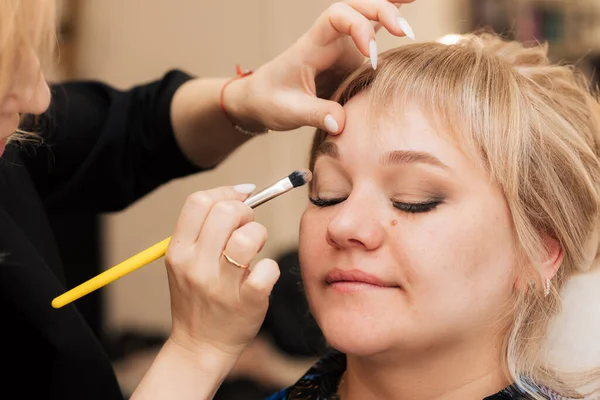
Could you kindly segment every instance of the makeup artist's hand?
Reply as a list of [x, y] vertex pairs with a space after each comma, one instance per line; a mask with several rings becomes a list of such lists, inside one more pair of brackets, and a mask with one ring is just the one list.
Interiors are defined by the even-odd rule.
[[255, 189], [254, 185], [239, 185], [235, 187], [222, 187], [196, 193], [188, 197], [179, 216], [165, 256], [171, 300], [172, 328], [170, 337], [162, 347], [131, 397], [134, 400], [171, 398], [184, 399], [212, 399], [223, 381], [234, 367], [243, 351], [257, 334], [266, 314], [269, 295], [279, 276], [279, 269], [275, 261], [265, 259], [257, 262], [251, 270], [234, 265], [222, 254], [227, 254], [233, 261], [247, 265], [252, 261], [263, 246], [267, 238], [266, 228], [253, 221], [254, 211], [242, 202]]
[[274, 130], [290, 130], [306, 125], [321, 128], [335, 134], [342, 130], [345, 120], [344, 110], [338, 103], [322, 99], [330, 97], [345, 75], [362, 64], [365, 57], [370, 57], [372, 64], [376, 66], [377, 50], [374, 39], [377, 30], [382, 26], [396, 36], [414, 36], [409, 24], [400, 16], [398, 5], [412, 0], [349, 0], [332, 4], [316, 21], [308, 31], [288, 49], [276, 58], [258, 69], [251, 75], [233, 83], [241, 95], [235, 96], [238, 100], [238, 107], [231, 105], [236, 117], [242, 126], [266, 126]]
[[207, 349], [215, 350], [235, 361], [257, 334], [267, 312], [269, 295], [279, 276], [279, 269], [276, 261], [265, 259], [258, 261], [251, 270], [238, 267], [224, 257], [223, 252], [236, 261], [244, 265], [249, 265], [266, 242], [267, 232], [263, 226], [253, 221], [254, 211], [242, 202], [253, 189], [253, 185], [239, 185], [235, 187], [223, 187], [195, 193], [187, 199], [180, 214], [166, 254], [166, 259], [172, 310], [172, 333], [169, 339], [193, 354], [206, 357]]

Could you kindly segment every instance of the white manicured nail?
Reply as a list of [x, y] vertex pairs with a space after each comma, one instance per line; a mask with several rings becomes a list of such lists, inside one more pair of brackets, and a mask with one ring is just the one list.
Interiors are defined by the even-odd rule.
[[332, 133], [337, 133], [337, 132], [339, 128], [338, 124], [334, 118], [331, 114], [329, 114], [325, 117], [324, 122], [325, 126], [327, 130], [328, 131]]
[[414, 32], [412, 28], [408, 22], [403, 18], [399, 16], [397, 22], [399, 26], [405, 34], [408, 37], [413, 40], [416, 40]]
[[373, 38], [369, 43], [369, 51], [371, 63], [373, 69], [376, 70], [377, 64], [378, 53], [376, 41]]
[[239, 184], [235, 186], [234, 185], [234, 190], [238, 192], [243, 194], [247, 194], [251, 193], [256, 189], [256, 185], [252, 184]]

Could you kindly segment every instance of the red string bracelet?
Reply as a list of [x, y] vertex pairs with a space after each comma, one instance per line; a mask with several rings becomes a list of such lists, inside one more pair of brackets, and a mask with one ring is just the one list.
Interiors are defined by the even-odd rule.
[[225, 116], [231, 123], [235, 129], [249, 136], [254, 136], [266, 133], [270, 131], [269, 129], [259, 132], [254, 132], [246, 130], [239, 126], [233, 119], [229, 114], [226, 109], [224, 103], [224, 93], [227, 86], [234, 81], [251, 75], [254, 72], [250, 70], [244, 71], [242, 70], [239, 64], [236, 64], [236, 70], [237, 76], [233, 77], [224, 84], [221, 90], [220, 97], [220, 107], [222, 111]]

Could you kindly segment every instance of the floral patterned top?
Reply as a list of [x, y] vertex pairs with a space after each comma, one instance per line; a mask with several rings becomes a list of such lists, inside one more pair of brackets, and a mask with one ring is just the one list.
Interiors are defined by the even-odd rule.
[[[336, 393], [341, 378], [346, 368], [346, 359], [345, 354], [335, 351], [330, 351], [322, 358], [300, 379], [292, 386], [270, 396], [267, 400], [340, 400], [340, 398]], [[495, 394], [487, 397], [482, 400], [533, 400], [532, 397], [515, 385], [512, 385]], [[570, 400], [560, 396], [546, 388], [530, 383], [528, 388], [535, 391], [545, 398], [551, 400]]]

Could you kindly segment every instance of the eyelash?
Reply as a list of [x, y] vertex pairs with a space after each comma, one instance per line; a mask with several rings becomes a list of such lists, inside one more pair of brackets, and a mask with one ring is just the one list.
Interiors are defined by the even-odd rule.
[[412, 203], [392, 202], [394, 207], [401, 211], [412, 213], [422, 213], [431, 211], [437, 207], [441, 202], [439, 199], [434, 201], [429, 201], [421, 203]]
[[[419, 203], [407, 203], [392, 201], [392, 205], [399, 210], [404, 212], [413, 213], [422, 213], [430, 211], [434, 209], [443, 202], [440, 200], [436, 200]], [[309, 201], [313, 204], [318, 207], [327, 207], [336, 205], [344, 201], [346, 199], [344, 198], [322, 199], [317, 197], [318, 198], [309, 198]]]

